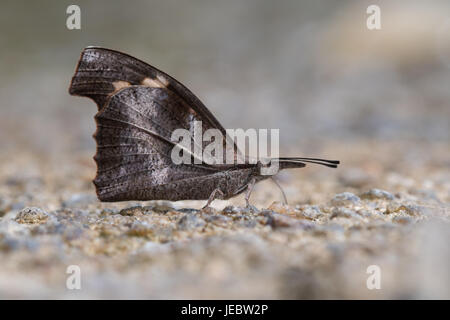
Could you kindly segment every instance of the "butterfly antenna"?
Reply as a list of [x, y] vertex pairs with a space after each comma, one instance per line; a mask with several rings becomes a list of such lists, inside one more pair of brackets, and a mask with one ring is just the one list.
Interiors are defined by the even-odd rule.
[[300, 163], [305, 163], [303, 162], [317, 164], [333, 168], [337, 168], [338, 164], [340, 164], [340, 160], [331, 160], [316, 158], [310, 158], [290, 157], [286, 157], [282, 158], [279, 158], [281, 162]]

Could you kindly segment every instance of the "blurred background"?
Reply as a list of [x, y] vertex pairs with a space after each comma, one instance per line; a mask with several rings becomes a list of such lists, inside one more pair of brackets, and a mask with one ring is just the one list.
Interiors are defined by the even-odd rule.
[[[274, 1], [270, 0], [120, 1], [14, 1], [2, 0], [0, 16], [0, 298], [282, 298], [450, 298], [450, 290], [450, 58], [450, 2], [446, 0]], [[207, 213], [192, 208], [201, 208], [205, 202], [157, 203], [110, 203], [98, 203], [92, 181], [95, 175], [94, 140], [96, 105], [89, 99], [68, 95], [68, 87], [82, 49], [93, 44], [125, 52], [157, 67], [182, 82], [198, 96], [226, 128], [280, 128], [281, 154], [339, 159], [343, 162], [338, 170], [311, 167], [278, 175], [291, 206], [280, 205], [280, 192], [270, 181], [259, 184], [251, 198], [256, 207], [269, 210], [262, 214], [241, 213], [240, 208]], [[70, 264], [82, 265], [84, 290], [79, 293], [65, 289], [66, 267]], [[366, 289], [366, 266], [373, 264], [382, 266], [384, 290]], [[81, 7], [81, 30], [66, 29], [66, 8], [73, 3]], [[373, 4], [381, 7], [381, 30], [367, 30], [367, 7]], [[240, 197], [218, 206], [244, 204]]]
[[[450, 80], [450, 3], [446, 1], [295, 1], [167, 1], [76, 1], [81, 9], [81, 30], [67, 30], [66, 25], [68, 1], [3, 1], [0, 22], [0, 100], [0, 153], [19, 145], [38, 151], [55, 152], [85, 150], [94, 150], [95, 144], [91, 136], [95, 129], [93, 118], [97, 108], [90, 100], [69, 96], [67, 90], [81, 50], [88, 45], [104, 46], [131, 54], [163, 70], [189, 87], [207, 106], [227, 128], [281, 128], [281, 145], [298, 144], [321, 138], [328, 140], [379, 139], [409, 139], [448, 142], [450, 135], [450, 91], [448, 87]], [[366, 9], [371, 3], [381, 6], [382, 30], [369, 31], [366, 26]]]

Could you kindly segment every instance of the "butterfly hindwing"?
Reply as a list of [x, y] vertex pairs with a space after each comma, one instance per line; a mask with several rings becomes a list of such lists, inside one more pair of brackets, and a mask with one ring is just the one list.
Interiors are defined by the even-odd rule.
[[[166, 89], [140, 86], [130, 86], [119, 91], [111, 97], [106, 105], [96, 114], [97, 130], [94, 136], [97, 143], [97, 152], [95, 158], [97, 165], [97, 176], [94, 181], [99, 198], [103, 201], [167, 199], [172, 200], [177, 195], [171, 194], [164, 195], [160, 193], [163, 187], [175, 183], [215, 173], [219, 170], [205, 164], [174, 164], [171, 158], [171, 152], [175, 145], [170, 139], [170, 128], [179, 126], [179, 120], [174, 120], [170, 115], [177, 110], [176, 104], [172, 100]], [[207, 198], [209, 190], [201, 198]]]

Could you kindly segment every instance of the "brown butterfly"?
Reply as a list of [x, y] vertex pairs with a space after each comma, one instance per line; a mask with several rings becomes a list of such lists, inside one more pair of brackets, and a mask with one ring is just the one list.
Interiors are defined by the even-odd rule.
[[[102, 201], [110, 202], [132, 200], [208, 200], [206, 207], [216, 198], [227, 199], [235, 196], [247, 190], [246, 202], [249, 207], [249, 197], [255, 183], [272, 176], [259, 173], [264, 165], [260, 162], [255, 163], [211, 164], [205, 162], [174, 164], [171, 158], [171, 152], [176, 143], [171, 140], [171, 134], [176, 129], [182, 128], [192, 132], [194, 121], [201, 121], [203, 131], [210, 129], [218, 129], [223, 135], [223, 145], [226, 145], [227, 134], [224, 128], [199, 99], [188, 89], [172, 77], [152, 66], [124, 53], [99, 47], [88, 47], [83, 50], [70, 86], [69, 94], [88, 97], [95, 101], [99, 110], [95, 117], [97, 129], [94, 135], [97, 145], [97, 151], [94, 158], [97, 164], [97, 175], [94, 181], [98, 198]], [[311, 158], [294, 158], [270, 159], [278, 162], [280, 169], [305, 167], [305, 162], [313, 163], [336, 168], [340, 161]], [[240, 152], [236, 145], [232, 145], [236, 159]]]

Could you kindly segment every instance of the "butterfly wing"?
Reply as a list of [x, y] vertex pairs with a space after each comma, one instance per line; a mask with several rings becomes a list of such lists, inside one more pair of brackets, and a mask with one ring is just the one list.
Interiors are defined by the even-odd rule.
[[103, 201], [146, 200], [164, 199], [169, 200], [196, 199], [206, 199], [211, 191], [207, 188], [193, 188], [194, 184], [199, 187], [197, 179], [208, 180], [207, 176], [217, 173], [219, 169], [204, 163], [200, 164], [174, 164], [171, 158], [171, 153], [175, 145], [170, 139], [170, 133], [169, 128], [178, 126], [183, 120], [182, 115], [172, 116], [180, 112], [180, 107], [168, 91], [162, 88], [154, 88], [142, 86], [131, 86], [121, 90], [114, 94], [96, 116], [97, 130], [94, 136], [97, 143], [97, 152], [94, 158], [98, 168], [96, 177], [94, 181], [99, 199]]
[[[170, 200], [193, 199], [207, 199], [214, 186], [212, 176], [218, 172], [225, 170], [230, 166], [214, 166], [203, 163], [174, 165], [170, 156], [175, 145], [171, 140], [171, 135], [174, 129], [185, 129], [193, 134], [195, 121], [201, 121], [203, 133], [209, 129], [218, 129], [224, 135], [223, 144], [225, 148], [231, 145], [236, 158], [238, 151], [234, 143], [226, 144], [226, 131], [204, 105], [185, 86], [161, 71], [131, 56], [112, 50], [100, 48], [86, 48], [82, 54], [69, 90], [71, 94], [89, 97], [97, 103], [99, 111], [96, 116], [97, 130], [94, 136], [97, 143], [97, 152], [95, 158], [98, 170], [94, 181], [99, 199], [103, 201], [141, 200], [165, 199]], [[209, 142], [202, 142], [202, 150]], [[199, 189], [200, 182], [204, 183]]]

